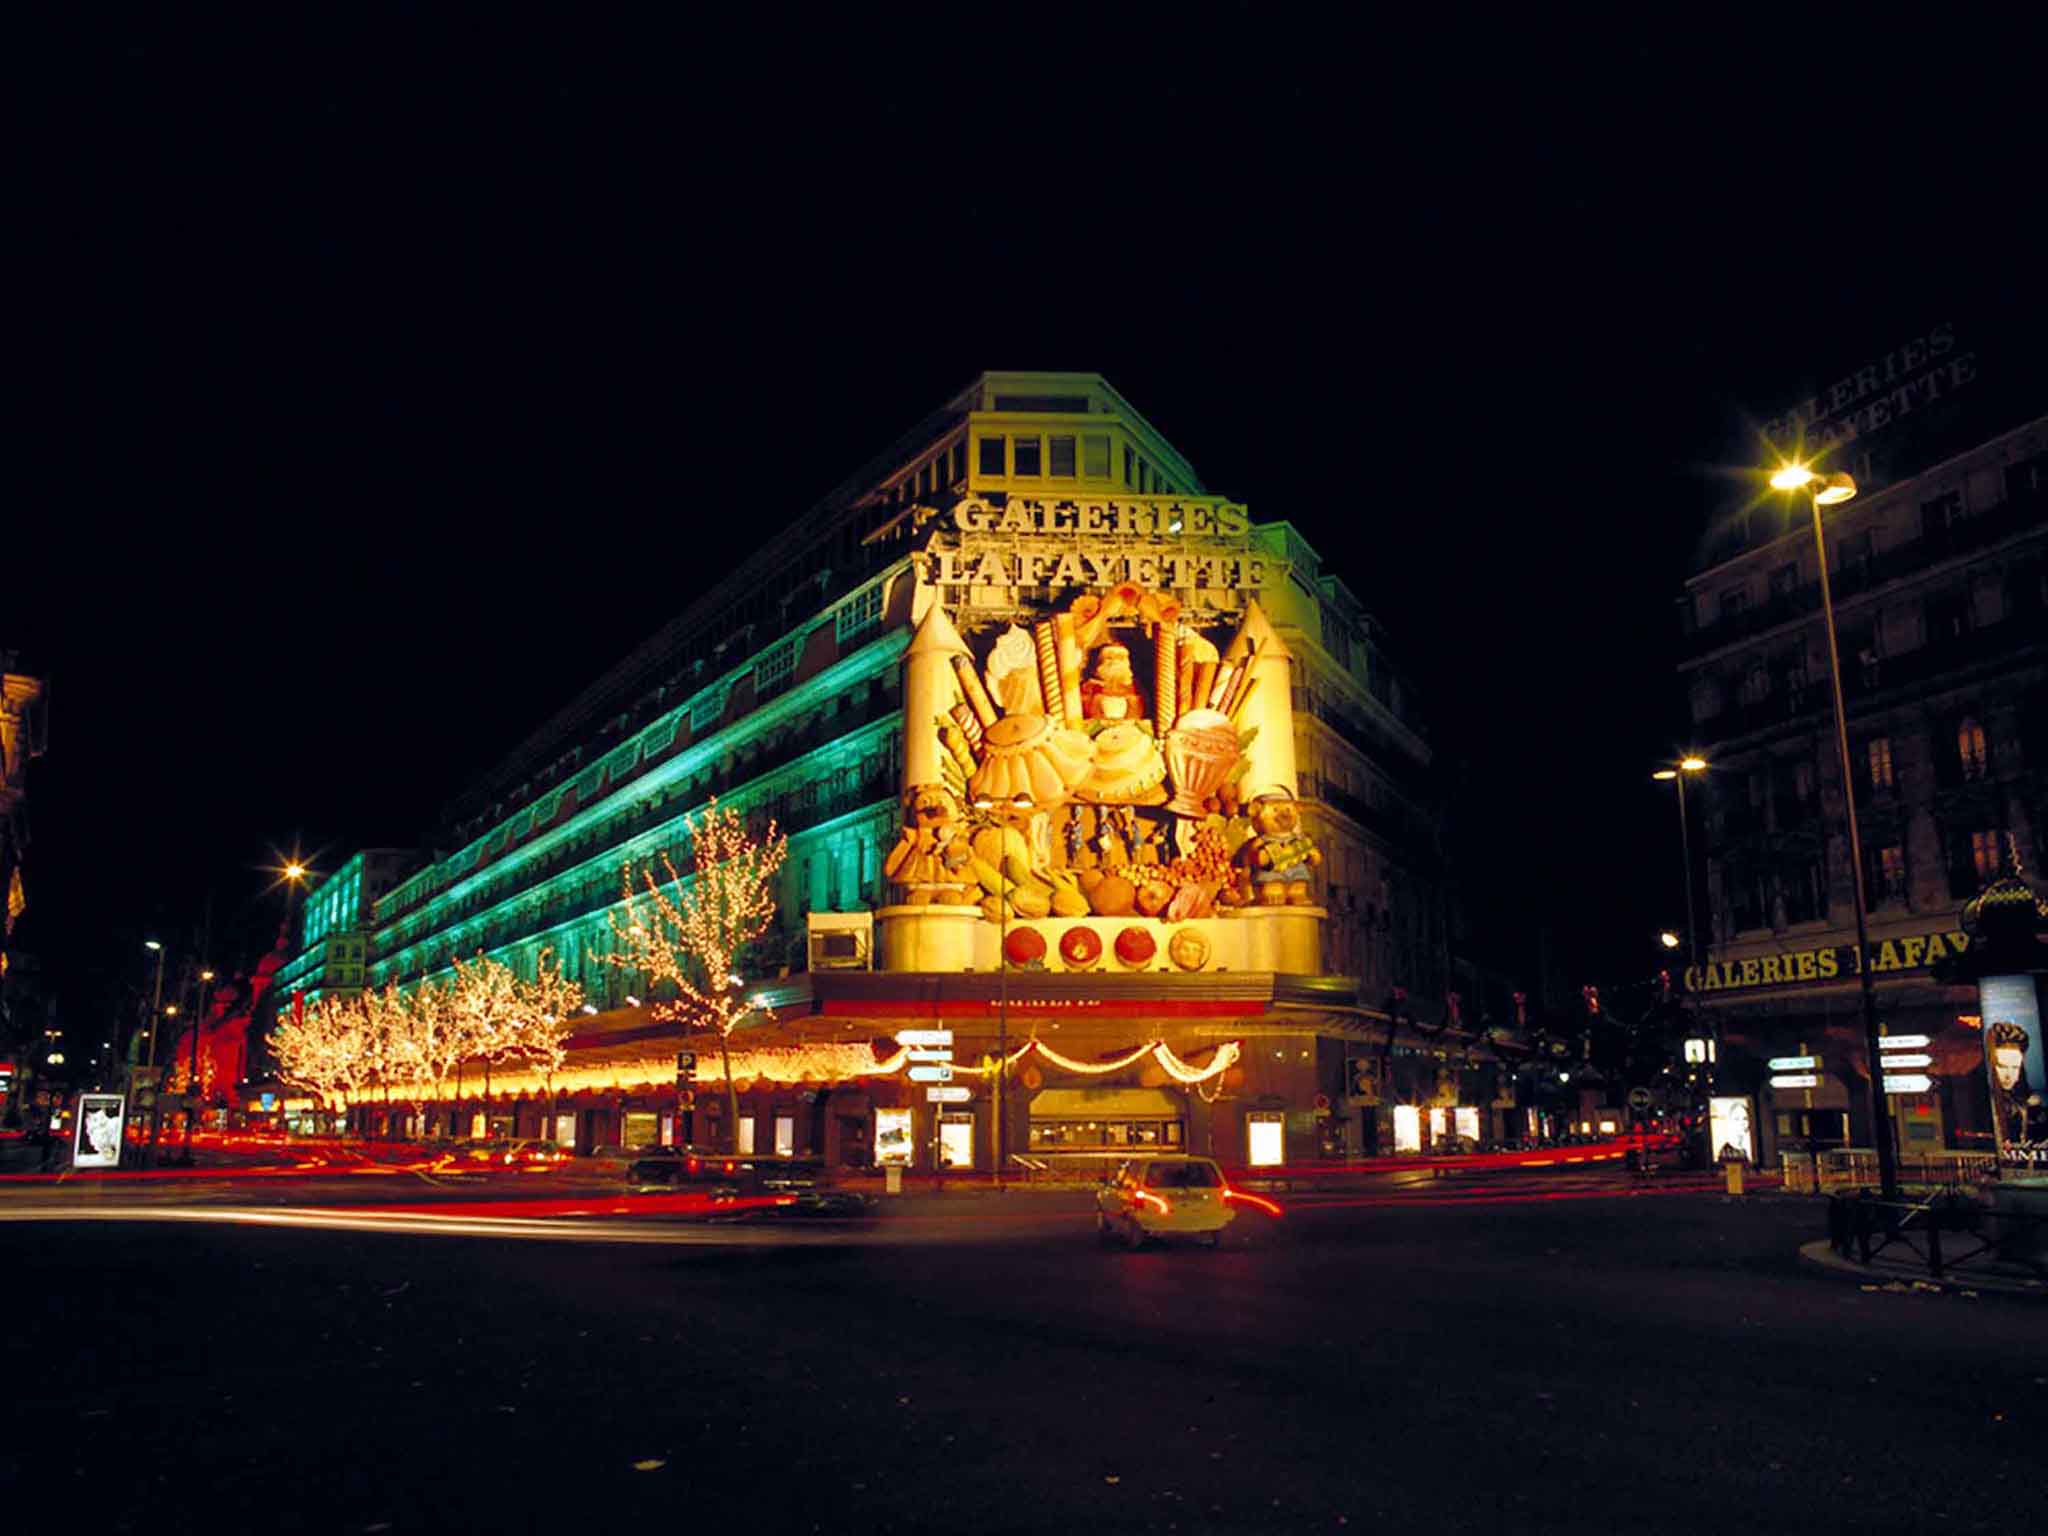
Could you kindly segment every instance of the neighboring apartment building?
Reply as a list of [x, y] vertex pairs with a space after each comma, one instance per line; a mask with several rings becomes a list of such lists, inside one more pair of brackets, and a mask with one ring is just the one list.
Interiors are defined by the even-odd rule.
[[[2036, 418], [1923, 465], [1896, 439], [1874, 454], [1849, 441], [1836, 462], [1858, 466], [1861, 495], [1823, 511], [1870, 916], [1873, 980], [1887, 1033], [1929, 1036], [1931, 1091], [1893, 1098], [1902, 1151], [1987, 1148], [1988, 1112], [1973, 989], [1938, 985], [1930, 968], [1958, 945], [1958, 908], [1998, 872], [2008, 844], [2031, 872], [2048, 860], [2048, 418]], [[1772, 497], [1723, 530], [1707, 565], [1686, 582], [1684, 677], [1696, 745], [1713, 764], [1702, 800], [1712, 946], [1707, 965], [1686, 982], [1720, 1027], [1722, 1091], [1753, 1098], [1762, 1156], [1805, 1143], [1869, 1145], [1852, 889], [1814, 545], [1804, 494]], [[1772, 1072], [1769, 1061], [1810, 1057], [1813, 1064]], [[1888, 480], [1885, 463], [1912, 469]]]
[[308, 890], [298, 907], [291, 957], [276, 970], [272, 985], [279, 1001], [298, 996], [303, 1007], [325, 996], [349, 996], [360, 992], [368, 983], [369, 954], [375, 903], [418, 863], [418, 855], [410, 850], [372, 849], [355, 853]]
[[[1292, 525], [1257, 524], [1206, 491], [1184, 456], [1096, 374], [988, 373], [927, 417], [538, 730], [451, 806], [431, 857], [374, 901], [367, 946], [369, 984], [410, 983], [481, 949], [530, 974], [545, 949], [583, 984], [598, 1012], [578, 1049], [601, 1052], [635, 1021], [635, 979], [603, 963], [623, 862], [685, 856], [685, 819], [715, 796], [750, 816], [773, 817], [790, 838], [776, 931], [747, 961], [749, 976], [786, 979], [777, 1005], [786, 1017], [824, 1005], [802, 979], [812, 915], [873, 913], [892, 902], [880, 866], [902, 823], [907, 760], [904, 680], [913, 629], [942, 607], [970, 638], [1043, 614], [1082, 588], [1124, 579], [1180, 594], [1216, 623], [1241, 621], [1253, 591], [1293, 671], [1277, 729], [1291, 734], [1303, 819], [1322, 845], [1315, 972], [1343, 978], [1352, 1025], [1379, 1024], [1389, 1061], [1411, 1048], [1386, 1037], [1387, 1003], [1402, 989], [1404, 1017], [1441, 1020], [1448, 975], [1445, 876], [1432, 762], [1414, 696], [1360, 602]], [[1377, 1100], [1349, 1098], [1339, 1049], [1319, 1106], [1314, 1085], [1289, 1099], [1291, 1146], [1372, 1144]], [[1072, 569], [993, 533], [1004, 508], [1056, 508], [1062, 520], [1093, 504], [1124, 506], [1141, 539], [1121, 538], [1110, 524], [1061, 522]], [[562, 1131], [582, 1145], [627, 1138], [626, 1116], [675, 1111], [674, 1084], [591, 1098]], [[1202, 537], [1203, 558], [1259, 567], [1243, 586], [1198, 560], [1174, 562], [1175, 540]], [[315, 890], [303, 943], [280, 986], [315, 984]], [[1425, 1053], [1434, 1095], [1444, 1038]]]

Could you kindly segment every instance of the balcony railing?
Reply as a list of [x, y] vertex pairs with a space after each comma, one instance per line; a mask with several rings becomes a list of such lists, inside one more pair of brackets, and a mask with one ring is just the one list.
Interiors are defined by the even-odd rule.
[[[1948, 558], [1990, 546], [2014, 535], [2040, 527], [2048, 517], [2048, 499], [2037, 495], [2012, 498], [1980, 514], [1936, 530], [1865, 560], [1843, 564], [1830, 572], [1831, 594], [1836, 604], [1917, 572]], [[1728, 646], [1820, 610], [1820, 589], [1817, 580], [1756, 606], [1694, 627], [1686, 639], [1685, 652], [1689, 657]]]

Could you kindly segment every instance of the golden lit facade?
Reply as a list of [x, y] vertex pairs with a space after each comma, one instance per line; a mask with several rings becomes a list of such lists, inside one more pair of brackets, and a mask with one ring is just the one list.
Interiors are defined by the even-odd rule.
[[[550, 1091], [510, 1073], [494, 1081], [488, 1124], [592, 1147], [663, 1139], [987, 1170], [996, 1160], [1179, 1144], [1242, 1160], [1390, 1149], [1395, 1099], [1490, 1112], [1505, 1102], [1489, 1044], [1445, 1024], [1446, 900], [1429, 749], [1379, 630], [1299, 531], [1207, 493], [1183, 456], [1096, 374], [988, 374], [936, 411], [539, 731], [451, 810], [438, 853], [374, 903], [367, 980], [405, 985], [481, 949], [526, 975], [545, 946], [591, 999]], [[742, 1124], [730, 1129], [710, 1050], [654, 1016], [662, 985], [611, 963], [624, 863], [690, 865], [689, 822], [712, 799], [787, 835], [774, 928], [738, 962], [754, 1017], [731, 1034]], [[902, 1032], [950, 1033], [949, 1061], [903, 1055]], [[696, 1051], [696, 1086], [677, 1081], [677, 1050]]]

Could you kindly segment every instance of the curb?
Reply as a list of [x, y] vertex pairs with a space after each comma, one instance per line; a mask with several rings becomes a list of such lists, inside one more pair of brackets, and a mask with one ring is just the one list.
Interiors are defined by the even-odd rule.
[[2048, 1283], [2030, 1276], [1996, 1270], [1952, 1271], [1939, 1280], [1903, 1265], [1866, 1265], [1838, 1254], [1827, 1239], [1818, 1239], [1801, 1245], [1797, 1253], [1802, 1264], [1861, 1282], [1863, 1290], [1899, 1293], [1976, 1295], [1987, 1293], [2048, 1299]]

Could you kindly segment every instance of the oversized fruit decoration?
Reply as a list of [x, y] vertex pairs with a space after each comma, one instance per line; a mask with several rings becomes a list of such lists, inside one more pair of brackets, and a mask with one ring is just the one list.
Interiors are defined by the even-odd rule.
[[1133, 968], [1145, 966], [1153, 959], [1157, 952], [1157, 942], [1148, 930], [1134, 926], [1126, 928], [1119, 932], [1115, 940], [1115, 952], [1120, 963]]
[[1042, 964], [1047, 952], [1046, 940], [1033, 928], [1020, 928], [1009, 931], [1004, 941], [1005, 959], [1010, 965], [1020, 967]]

